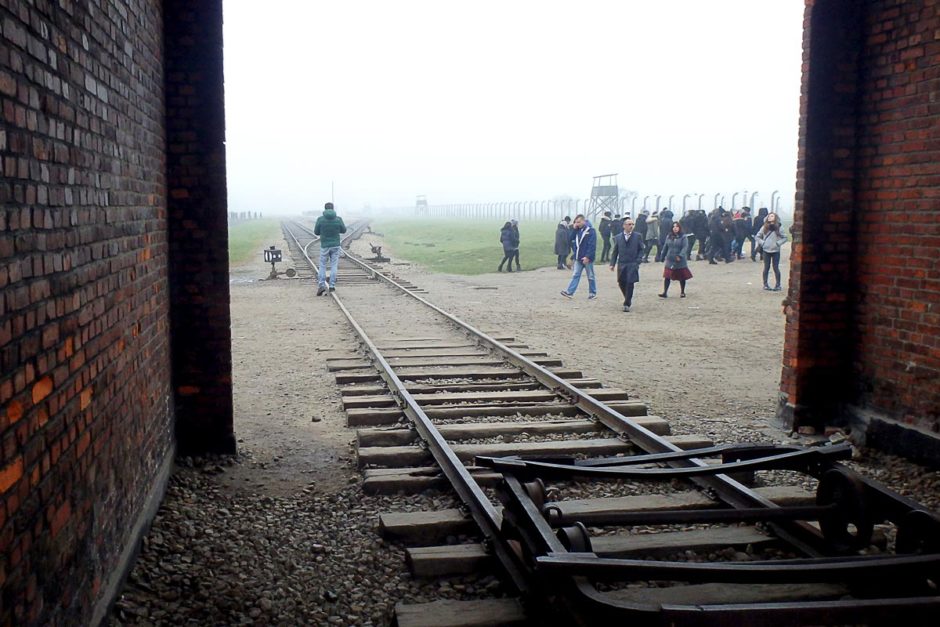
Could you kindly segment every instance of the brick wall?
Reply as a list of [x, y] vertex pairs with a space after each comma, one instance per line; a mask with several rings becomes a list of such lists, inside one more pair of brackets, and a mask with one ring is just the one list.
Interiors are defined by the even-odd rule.
[[859, 294], [855, 304], [856, 351], [853, 367], [855, 386], [852, 404], [878, 412], [895, 421], [940, 436], [940, 276], [935, 269], [940, 261], [940, 6], [937, 2], [892, 0], [869, 3], [863, 30], [865, 39], [860, 59], [862, 87], [860, 91], [857, 167], [858, 225], [857, 241]]
[[800, 135], [797, 169], [797, 190], [792, 237], [790, 285], [785, 307], [787, 321], [782, 378], [782, 413], [790, 424], [820, 423], [831, 419], [849, 384], [847, 368], [852, 339], [850, 313], [855, 283], [850, 280], [853, 264], [854, 169], [856, 112], [855, 108], [859, 7], [854, 0], [807, 1], [804, 23], [803, 81], [800, 100]]
[[[205, 233], [206, 212], [222, 209], [209, 223], [225, 223], [224, 166], [216, 161], [206, 170], [198, 170], [200, 160], [219, 156], [220, 137], [195, 136], [167, 162], [167, 147], [186, 139], [166, 129], [163, 3], [157, 0], [4, 0], [0, 9], [0, 347], [0, 625], [84, 625], [100, 617], [149, 511], [154, 507], [173, 456], [175, 419], [185, 420], [207, 404], [202, 396], [214, 393], [214, 433], [226, 448], [231, 437], [230, 390], [223, 384], [228, 357], [205, 353], [191, 369], [209, 373], [216, 386], [191, 393], [201, 400], [177, 409], [173, 384], [193, 385], [191, 371], [172, 372], [181, 357], [171, 353], [171, 321], [200, 297], [199, 277], [218, 274], [223, 254], [200, 252], [172, 241], [192, 225], [177, 212], [194, 211], [191, 239]], [[218, 116], [214, 129], [221, 129], [221, 73], [202, 84], [203, 104], [219, 104], [205, 116]], [[227, 304], [212, 290], [209, 320], [228, 320]], [[190, 205], [167, 204], [170, 185], [176, 198], [190, 189], [199, 198]], [[184, 82], [198, 79], [191, 75], [176, 79], [177, 93], [187, 97]], [[221, 64], [220, 39], [205, 43]], [[189, 337], [191, 351], [200, 351], [199, 338]], [[175, 276], [192, 273], [187, 283], [177, 284]], [[218, 8], [219, 0], [189, 5]], [[191, 170], [181, 173], [175, 166], [185, 160]], [[211, 350], [227, 350], [211, 336]], [[192, 180], [205, 175], [212, 185]]]
[[166, 16], [166, 69], [168, 222], [170, 249], [170, 279], [172, 294], [171, 328], [175, 400], [179, 417], [176, 428], [181, 454], [205, 452], [235, 453], [231, 393], [231, 335], [230, 331], [226, 185], [225, 170], [221, 0], [167, 0], [163, 3]]
[[790, 290], [786, 303], [787, 327], [781, 385], [781, 419], [790, 426], [830, 424], [848, 420], [873, 432], [870, 420], [908, 427], [925, 437], [875, 437], [871, 443], [894, 449], [904, 439], [903, 453], [940, 460], [940, 348], [940, 280], [932, 270], [940, 253], [940, 61], [940, 16], [937, 2], [890, 0], [855, 2], [848, 0], [807, 1], [804, 40], [804, 57], [797, 201]]

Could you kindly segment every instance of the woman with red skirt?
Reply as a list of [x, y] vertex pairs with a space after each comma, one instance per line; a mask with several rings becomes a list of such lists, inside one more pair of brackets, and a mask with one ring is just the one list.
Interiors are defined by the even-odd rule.
[[657, 295], [661, 298], [667, 298], [671, 281], [678, 281], [680, 286], [680, 297], [685, 298], [686, 281], [693, 277], [688, 267], [688, 236], [683, 233], [681, 224], [677, 221], [672, 224], [669, 235], [665, 238], [663, 254], [664, 262], [664, 288], [662, 293]]

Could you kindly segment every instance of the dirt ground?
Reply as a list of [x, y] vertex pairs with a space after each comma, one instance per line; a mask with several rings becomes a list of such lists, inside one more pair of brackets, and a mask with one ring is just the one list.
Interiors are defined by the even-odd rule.
[[[727, 442], [729, 430], [740, 440], [784, 440], [788, 435], [772, 426], [779, 381], [784, 322], [781, 303], [785, 293], [761, 290], [760, 264], [747, 259], [717, 266], [694, 261], [686, 299], [679, 299], [676, 285], [664, 301], [655, 295], [662, 290], [661, 264], [643, 264], [631, 313], [620, 311], [621, 299], [614, 274], [598, 264], [598, 300], [588, 302], [586, 278], [572, 301], [561, 297], [571, 272], [549, 269], [469, 277], [435, 274], [402, 260], [383, 242], [394, 272], [428, 291], [426, 298], [484, 330], [503, 330], [613, 387], [622, 387], [651, 405], [651, 412], [669, 419], [676, 433], [711, 434]], [[346, 429], [338, 391], [326, 369], [325, 358], [356, 348], [356, 341], [344, 318], [330, 298], [316, 298], [313, 283], [296, 279], [260, 280], [269, 272], [259, 250], [256, 261], [232, 269], [231, 280], [235, 426], [241, 461], [218, 479], [229, 487], [282, 496], [301, 489], [326, 494], [358, 479], [352, 449], [353, 431]], [[354, 251], [369, 256], [368, 245], [363, 240], [354, 244]], [[784, 286], [789, 247], [783, 252]], [[494, 271], [502, 252], [494, 247]], [[286, 242], [273, 242], [286, 251]]]
[[[271, 266], [262, 262], [260, 248], [255, 262], [233, 268], [231, 274], [231, 299], [235, 428], [241, 464], [234, 466], [218, 479], [229, 486], [284, 496], [303, 487], [329, 493], [359, 478], [351, 454], [352, 431], [346, 429], [338, 390], [326, 368], [326, 358], [356, 346], [356, 340], [343, 315], [328, 298], [315, 298], [315, 283], [298, 279], [259, 280], [267, 276]], [[286, 241], [274, 242], [286, 252]], [[278, 267], [281, 271], [291, 265], [287, 263]]]

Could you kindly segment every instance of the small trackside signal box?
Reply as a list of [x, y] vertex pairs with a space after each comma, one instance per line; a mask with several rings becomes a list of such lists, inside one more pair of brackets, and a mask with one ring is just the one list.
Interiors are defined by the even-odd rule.
[[264, 255], [264, 262], [271, 263], [276, 263], [282, 261], [282, 250], [276, 249], [273, 245], [263, 251]]

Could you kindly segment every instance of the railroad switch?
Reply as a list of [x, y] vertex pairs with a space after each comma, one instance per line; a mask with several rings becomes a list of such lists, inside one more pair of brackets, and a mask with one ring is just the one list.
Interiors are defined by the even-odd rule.
[[264, 250], [263, 253], [264, 262], [271, 263], [271, 272], [267, 278], [269, 280], [274, 279], [278, 279], [281, 274], [285, 275], [289, 278], [293, 278], [296, 274], [296, 272], [293, 268], [289, 268], [285, 271], [279, 273], [276, 269], [276, 263], [282, 262], [282, 252], [280, 249], [276, 249], [272, 244], [269, 248]]
[[391, 262], [390, 258], [386, 257], [382, 255], [382, 246], [378, 246], [370, 242], [370, 247], [372, 252], [374, 256], [367, 260], [375, 262]]

